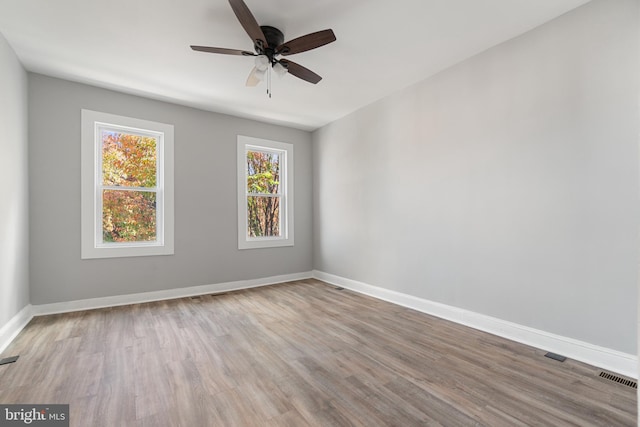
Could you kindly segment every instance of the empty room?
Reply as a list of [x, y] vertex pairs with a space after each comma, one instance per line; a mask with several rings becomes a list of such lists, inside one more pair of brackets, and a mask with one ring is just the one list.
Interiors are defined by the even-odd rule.
[[186, 0], [181, 2], [141, 0], [0, 0], [0, 426], [637, 426], [640, 227], [640, 3], [636, 0]]

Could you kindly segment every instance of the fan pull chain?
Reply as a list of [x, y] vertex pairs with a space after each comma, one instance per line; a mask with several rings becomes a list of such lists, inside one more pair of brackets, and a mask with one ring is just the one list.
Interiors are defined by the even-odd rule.
[[272, 97], [271, 84], [271, 67], [268, 67], [267, 72], [267, 93], [270, 99]]

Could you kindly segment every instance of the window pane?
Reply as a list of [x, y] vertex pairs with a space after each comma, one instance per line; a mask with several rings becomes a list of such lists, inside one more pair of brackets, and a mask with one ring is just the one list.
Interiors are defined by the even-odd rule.
[[247, 189], [248, 193], [278, 194], [280, 181], [280, 155], [277, 153], [271, 153], [255, 151], [248, 151], [246, 160], [247, 162]]
[[280, 237], [280, 205], [281, 197], [276, 197], [249, 196], [247, 201], [248, 237]]
[[143, 191], [103, 190], [103, 239], [104, 243], [113, 242], [139, 242], [156, 240], [156, 193]]
[[102, 167], [103, 185], [107, 186], [156, 187], [156, 164], [157, 154], [155, 138], [111, 131], [103, 130], [101, 135], [103, 163]]

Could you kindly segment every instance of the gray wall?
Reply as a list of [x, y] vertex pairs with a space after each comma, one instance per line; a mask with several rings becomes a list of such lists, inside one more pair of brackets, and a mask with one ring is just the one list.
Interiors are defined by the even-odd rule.
[[637, 272], [639, 203], [638, 198], [638, 13], [636, 0], [596, 0], [524, 35], [493, 48], [397, 94], [369, 106], [314, 132], [314, 268], [326, 272], [636, 355]]
[[28, 247], [29, 240], [28, 209], [28, 169], [27, 98], [27, 75], [2, 34], [0, 34], [0, 329], [23, 308], [29, 304]]
[[[34, 304], [49, 303], [235, 281], [308, 271], [312, 270], [312, 215], [311, 134], [307, 132], [199, 110], [123, 94], [35, 74], [29, 74], [30, 190], [31, 225], [31, 299]], [[87, 260], [80, 260], [80, 112], [83, 108], [172, 124], [175, 129], [175, 255], [169, 256]], [[292, 143], [295, 147], [295, 247], [262, 249], [241, 251], [237, 250], [236, 134], [252, 136]]]

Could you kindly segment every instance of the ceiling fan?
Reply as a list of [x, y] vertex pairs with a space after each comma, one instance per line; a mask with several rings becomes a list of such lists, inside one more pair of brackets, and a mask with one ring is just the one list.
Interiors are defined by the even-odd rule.
[[281, 75], [288, 73], [308, 82], [316, 84], [323, 78], [310, 70], [292, 61], [280, 57], [303, 52], [317, 48], [335, 41], [336, 37], [331, 29], [311, 33], [285, 42], [283, 33], [275, 27], [267, 26], [260, 26], [243, 0], [228, 0], [240, 23], [253, 42], [255, 53], [249, 51], [214, 47], [190, 45], [191, 49], [197, 51], [230, 55], [249, 56], [255, 57], [255, 65], [250, 73], [246, 83], [247, 86], [255, 86], [267, 76], [269, 80], [267, 91], [270, 97], [270, 70], [273, 69], [276, 74]]

